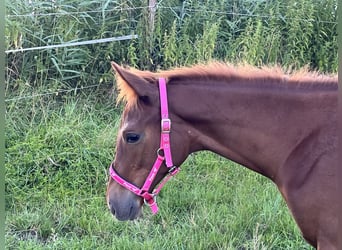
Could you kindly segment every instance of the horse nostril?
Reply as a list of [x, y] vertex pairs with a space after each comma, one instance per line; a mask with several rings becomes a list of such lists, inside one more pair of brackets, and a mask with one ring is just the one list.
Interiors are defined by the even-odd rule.
[[115, 215], [115, 211], [114, 207], [110, 207], [112, 208], [110, 210], [113, 215]]
[[114, 205], [113, 207], [110, 201], [108, 203], [108, 207], [109, 207], [112, 214], [115, 215], [115, 210]]

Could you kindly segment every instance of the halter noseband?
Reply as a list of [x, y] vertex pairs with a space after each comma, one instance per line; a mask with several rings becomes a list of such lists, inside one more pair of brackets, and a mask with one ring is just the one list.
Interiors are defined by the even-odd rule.
[[[170, 139], [171, 121], [169, 117], [168, 110], [167, 91], [165, 78], [159, 78], [159, 88], [161, 111], [161, 134], [160, 147], [157, 151], [157, 157], [150, 172], [141, 188], [138, 187], [133, 184], [128, 182], [119, 175], [114, 168], [114, 162], [110, 164], [109, 170], [111, 177], [119, 184], [132, 192], [137, 195], [142, 197], [144, 201], [151, 209], [153, 214], [156, 214], [158, 211], [158, 207], [156, 201], [156, 197], [162, 188], [171, 177], [178, 173], [180, 169], [173, 165], [171, 151], [170, 143]], [[160, 168], [164, 162], [166, 166], [169, 169], [168, 174], [159, 184], [151, 194], [149, 191], [151, 186]]]

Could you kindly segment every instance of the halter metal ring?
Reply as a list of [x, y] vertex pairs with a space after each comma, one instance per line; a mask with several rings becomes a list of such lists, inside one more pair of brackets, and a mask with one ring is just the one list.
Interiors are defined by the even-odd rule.
[[157, 156], [160, 157], [164, 157], [164, 149], [162, 148], [158, 148], [157, 152]]

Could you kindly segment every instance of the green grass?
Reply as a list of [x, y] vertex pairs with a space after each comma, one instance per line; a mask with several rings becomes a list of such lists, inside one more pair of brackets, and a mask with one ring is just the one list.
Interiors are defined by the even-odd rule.
[[301, 237], [298, 229], [289, 213], [285, 204], [274, 184], [265, 178], [238, 165], [211, 153], [204, 152], [191, 155], [182, 167], [180, 174], [165, 186], [158, 198], [160, 211], [156, 216], [152, 216], [149, 209], [145, 209], [143, 218], [134, 222], [119, 222], [114, 220], [107, 208], [105, 198], [108, 165], [113, 158], [114, 146], [120, 111], [111, 99], [94, 97], [65, 97], [61, 99], [51, 98], [36, 98], [23, 102], [7, 103], [6, 126], [6, 249], [158, 249], [310, 249]]
[[[181, 173], [164, 188], [158, 198], [160, 213], [153, 217], [147, 208], [141, 220], [133, 222], [119, 222], [113, 219], [107, 208], [105, 200], [108, 165], [113, 159], [120, 109], [115, 107], [114, 100], [108, 97], [108, 90], [102, 91], [103, 86], [112, 84], [113, 78], [109, 61], [114, 61], [143, 69], [156, 70], [208, 61], [212, 59], [233, 62], [246, 61], [253, 65], [276, 64], [297, 68], [306, 65], [322, 72], [337, 72], [336, 0], [328, 0], [315, 2], [307, 0], [273, 1], [161, 1], [155, 17], [155, 31], [151, 34], [148, 30], [148, 12], [144, 1], [76, 1], [72, 0], [50, 1], [33, 1], [29, 4], [19, 0], [6, 1], [7, 17], [5, 31], [6, 49], [26, 48], [70, 41], [87, 40], [124, 35], [134, 33], [139, 35], [139, 39], [86, 46], [7, 54], [5, 94], [6, 99], [60, 91], [75, 91], [23, 100], [6, 102], [6, 154], [5, 158], [6, 224], [6, 249], [220, 249], [310, 249], [303, 239], [275, 185], [263, 177], [216, 155], [206, 152], [191, 155], [182, 167]], [[76, 92], [76, 88], [89, 87], [100, 83], [99, 87], [91, 93], [83, 91]], [[15, 16], [32, 12], [45, 15]], [[65, 13], [70, 15], [49, 15], [56, 12]]]

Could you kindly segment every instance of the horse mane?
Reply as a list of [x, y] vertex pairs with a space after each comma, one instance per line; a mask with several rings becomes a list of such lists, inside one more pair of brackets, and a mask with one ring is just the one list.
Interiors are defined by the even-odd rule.
[[190, 67], [183, 67], [161, 72], [156, 74], [160, 77], [162, 76], [168, 78], [169, 81], [175, 80], [209, 79], [219, 80], [242, 79], [285, 79], [289, 83], [305, 84], [306, 83], [317, 84], [321, 83], [326, 84], [330, 83], [337, 84], [337, 75], [333, 75], [323, 74], [316, 71], [310, 71], [308, 67], [299, 68], [299, 70], [285, 69], [279, 66], [264, 66], [258, 67], [247, 64], [241, 64], [235, 65], [218, 62], [213, 62], [209, 64], [200, 64]]
[[[147, 80], [152, 83], [157, 83], [156, 79], [160, 77], [164, 77], [167, 79], [167, 83], [172, 84], [172, 82], [180, 81], [199, 80], [219, 80], [228, 81], [234, 79], [239, 79], [244, 80], [249, 79], [255, 82], [261, 82], [257, 80], [267, 80], [271, 79], [275, 80], [279, 80], [284, 83], [299, 86], [304, 85], [306, 89], [309, 88], [314, 88], [318, 86], [330, 89], [337, 89], [337, 75], [322, 74], [316, 71], [310, 71], [307, 66], [298, 70], [284, 69], [279, 66], [266, 66], [258, 67], [247, 64], [241, 64], [235, 65], [218, 62], [212, 62], [208, 64], [200, 64], [188, 67], [182, 67], [164, 71], [157, 72], [143, 71], [131, 69], [132, 72]], [[121, 77], [117, 77], [117, 83], [119, 92], [117, 100], [119, 103], [123, 101], [129, 106], [133, 106], [137, 103], [138, 97], [134, 91]]]

